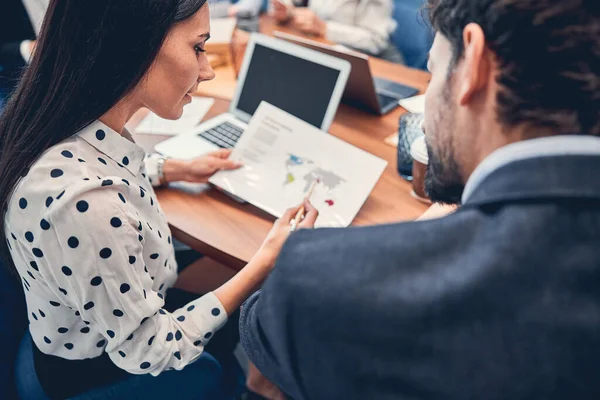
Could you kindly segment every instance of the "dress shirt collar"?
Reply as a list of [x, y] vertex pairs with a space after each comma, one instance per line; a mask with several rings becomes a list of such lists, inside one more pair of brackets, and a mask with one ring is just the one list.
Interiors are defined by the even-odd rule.
[[489, 176], [495, 171], [513, 162], [534, 158], [567, 155], [585, 155], [600, 156], [600, 138], [591, 136], [570, 135], [539, 138], [521, 141], [507, 145], [496, 150], [480, 163], [468, 179], [462, 197], [462, 204], [466, 203], [478, 186]]
[[129, 172], [135, 176], [139, 173], [144, 161], [145, 152], [140, 146], [124, 137], [100, 121], [96, 121], [89, 126], [80, 131], [77, 135], [83, 139], [99, 151], [114, 161], [121, 167], [126, 168]]

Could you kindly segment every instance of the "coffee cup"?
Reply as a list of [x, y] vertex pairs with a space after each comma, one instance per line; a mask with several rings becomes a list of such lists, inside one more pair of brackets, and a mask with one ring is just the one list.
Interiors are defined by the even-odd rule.
[[412, 171], [413, 177], [411, 195], [416, 199], [422, 202], [430, 204], [431, 202], [425, 192], [425, 178], [428, 162], [428, 154], [424, 135], [419, 138], [415, 139], [411, 146], [411, 156], [413, 159], [413, 167]]

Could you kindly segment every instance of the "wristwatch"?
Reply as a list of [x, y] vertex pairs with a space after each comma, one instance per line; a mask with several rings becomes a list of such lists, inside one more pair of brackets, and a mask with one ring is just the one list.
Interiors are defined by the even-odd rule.
[[157, 159], [157, 173], [160, 187], [168, 183], [165, 176], [164, 171], [164, 165], [168, 158], [164, 157], [161, 157]]

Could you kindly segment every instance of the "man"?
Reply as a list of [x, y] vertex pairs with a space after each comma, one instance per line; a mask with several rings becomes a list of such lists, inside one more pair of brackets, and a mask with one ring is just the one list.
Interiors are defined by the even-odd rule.
[[235, 17], [246, 18], [254, 17], [258, 16], [263, 6], [263, 0], [208, 0], [211, 7], [211, 18]]
[[294, 27], [305, 34], [323, 38], [389, 61], [404, 64], [403, 56], [391, 42], [390, 35], [396, 27], [396, 23], [392, 17], [393, 5], [392, 0], [296, 0], [272, 0], [273, 15], [277, 22], [281, 24], [291, 23]]
[[463, 204], [455, 214], [435, 220], [374, 227], [301, 231], [292, 234], [263, 290], [248, 301], [241, 313], [242, 344], [260, 372], [293, 399], [511, 399], [600, 399], [600, 382], [597, 378], [600, 356], [600, 152], [600, 8], [595, 0], [429, 0], [431, 20], [437, 32], [428, 63], [433, 76], [427, 93], [425, 125], [430, 159], [426, 189], [435, 201]]

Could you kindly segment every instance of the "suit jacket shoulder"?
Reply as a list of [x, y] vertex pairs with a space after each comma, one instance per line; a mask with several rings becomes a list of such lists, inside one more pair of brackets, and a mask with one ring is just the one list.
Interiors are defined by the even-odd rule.
[[[588, 394], [600, 389], [588, 384], [596, 379], [586, 372], [600, 357], [600, 339], [594, 332], [600, 329], [600, 291], [588, 286], [600, 278], [600, 202], [590, 200], [548, 201], [467, 206], [451, 216], [436, 220], [373, 227], [297, 232], [290, 238], [261, 294], [252, 298], [241, 314], [242, 344], [261, 371], [294, 399], [389, 399], [450, 398], [522, 399], [539, 398], [557, 376], [540, 368], [540, 364], [564, 369], [559, 373], [570, 378], [559, 388], [553, 387], [551, 399], [567, 398], [573, 393]], [[578, 354], [577, 368], [562, 366], [560, 359]], [[527, 384], [514, 385], [527, 375]]]

